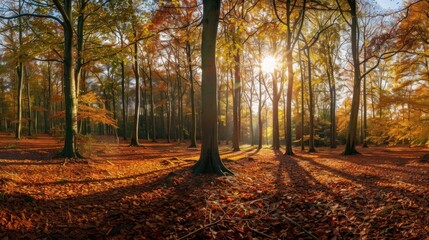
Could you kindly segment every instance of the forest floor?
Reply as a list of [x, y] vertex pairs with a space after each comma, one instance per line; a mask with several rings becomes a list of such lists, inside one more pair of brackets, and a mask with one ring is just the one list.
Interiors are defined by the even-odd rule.
[[255, 147], [243, 146], [242, 151], [232, 152], [228, 146], [221, 146], [221, 155], [227, 167], [235, 172], [235, 176], [218, 177], [212, 176], [195, 176], [189, 170], [198, 158], [198, 149], [187, 149], [185, 144], [143, 141], [144, 148], [129, 147], [127, 142], [114, 143], [107, 138], [87, 139], [84, 153], [89, 159], [77, 161], [51, 158], [61, 149], [62, 141], [45, 135], [40, 135], [33, 139], [14, 140], [12, 135], [0, 133], [0, 239], [226, 239], [309, 239], [313, 237], [322, 239], [429, 239], [429, 163], [421, 161], [420, 157], [429, 151], [423, 148], [393, 147], [371, 147], [366, 149], [358, 148], [362, 155], [350, 156], [340, 156], [341, 149], [320, 148], [317, 153], [308, 153], [295, 149], [296, 156], [286, 157], [280, 151], [264, 148], [258, 151]]

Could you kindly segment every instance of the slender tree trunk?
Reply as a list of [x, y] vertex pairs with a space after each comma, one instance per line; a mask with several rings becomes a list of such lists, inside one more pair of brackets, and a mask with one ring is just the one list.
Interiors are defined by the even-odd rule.
[[263, 130], [262, 111], [262, 82], [263, 82], [262, 78], [263, 76], [261, 66], [259, 69], [259, 87], [258, 106], [258, 149], [260, 149], [262, 148], [263, 140]]
[[288, 84], [287, 95], [286, 118], [287, 120], [285, 133], [286, 135], [286, 148], [285, 155], [294, 155], [292, 148], [292, 113], [291, 115], [292, 109], [292, 103], [293, 81], [293, 64], [292, 51], [291, 47], [289, 47], [285, 50], [287, 51], [286, 58], [287, 65], [288, 71]]
[[152, 130], [152, 142], [156, 142], [156, 127], [155, 123], [154, 106], [153, 86], [152, 71], [151, 65], [149, 63], [149, 74], [150, 100], [150, 110]]
[[127, 120], [126, 111], [125, 92], [125, 65], [124, 61], [121, 61], [121, 89], [122, 107], [122, 120], [123, 136], [123, 140], [127, 140]]
[[231, 174], [233, 173], [224, 166], [220, 158], [218, 146], [217, 123], [217, 104], [218, 84], [217, 79], [215, 57], [216, 41], [217, 29], [219, 18], [221, 2], [220, 0], [203, 0], [203, 15], [202, 46], [201, 54], [202, 62], [202, 112], [201, 116], [202, 130], [202, 143], [200, 157], [199, 161], [193, 166], [193, 172], [199, 174], [211, 174], [224, 175]]
[[26, 80], [27, 85], [26, 88], [27, 101], [28, 117], [28, 127], [27, 132], [28, 130], [28, 136], [32, 136], [32, 111], [30, 90], [30, 86], [29, 77], [28, 77], [26, 68], [24, 68], [24, 73]]
[[[139, 131], [138, 129], [139, 125], [140, 97], [141, 99], [140, 92], [139, 74], [138, 53], [138, 42], [134, 42], [134, 72], [136, 84], [135, 89], [135, 93], [136, 95], [135, 99], [134, 120], [132, 134], [130, 146], [139, 146]], [[135, 29], [134, 32], [134, 37], [138, 36], [137, 35]]]
[[[17, 139], [21, 139], [22, 117], [22, 96], [23, 80], [24, 76], [23, 63], [23, 57], [21, 53], [18, 57], [19, 63], [18, 61], [17, 72], [18, 81], [17, 90], [17, 121], [16, 125], [15, 138]], [[19, 51], [21, 51], [22, 45], [23, 30], [22, 29], [22, 19], [18, 17], [18, 31]], [[22, 4], [21, 0], [19, 2], [19, 9], [18, 13], [21, 14]]]
[[331, 148], [335, 148], [337, 147], [336, 138], [336, 88], [335, 84], [334, 67], [331, 54], [328, 54], [329, 67], [328, 68], [327, 74], [329, 83], [330, 95], [330, 135], [330, 146]]
[[52, 112], [51, 99], [52, 92], [51, 87], [51, 62], [48, 61], [47, 63], [48, 65], [47, 69], [48, 73], [47, 82], [48, 80], [48, 96], [46, 100], [45, 98], [46, 109], [44, 118], [45, 124], [45, 134], [48, 134], [52, 128], [51, 113]]
[[240, 124], [239, 118], [240, 106], [239, 108], [240, 102], [241, 83], [240, 62], [240, 54], [238, 53], [234, 56], [235, 68], [234, 77], [235, 81], [234, 84], [233, 105], [233, 130], [232, 147], [233, 151], [240, 151], [240, 145], [239, 147], [240, 137], [240, 129], [239, 122]]
[[273, 91], [273, 98], [272, 102], [273, 106], [272, 113], [272, 119], [273, 127], [272, 125], [273, 130], [272, 137], [273, 137], [272, 142], [272, 148], [277, 151], [280, 147], [280, 143], [279, 138], [280, 136], [279, 131], [279, 111], [278, 113], [279, 107], [280, 93], [279, 93], [277, 81], [277, 77], [275, 73], [272, 73]]
[[[366, 76], [364, 76], [363, 81], [363, 121], [362, 140], [362, 147], [366, 148], [368, 147], [366, 138], [367, 136], [367, 97], [366, 80]], [[363, 64], [363, 71], [365, 74], [366, 70], [366, 60]], [[364, 59], [366, 59], [366, 48], [364, 48]], [[365, 31], [364, 33], [364, 43], [365, 41]]]
[[304, 92], [305, 88], [304, 87], [305, 71], [304, 67], [302, 63], [301, 56], [301, 51], [299, 51], [299, 63], [301, 74], [301, 151], [304, 151], [305, 149], [304, 134], [305, 136], [304, 129], [304, 121], [305, 111], [304, 96]]
[[190, 87], [191, 87], [190, 91], [191, 101], [192, 122], [191, 131], [191, 142], [189, 146], [189, 148], [195, 148], [197, 147], [196, 142], [196, 130], [197, 132], [196, 125], [196, 121], [195, 102], [194, 97], [195, 93], [194, 88], [193, 71], [192, 67], [191, 54], [190, 44], [188, 40], [186, 43], [187, 62], [188, 60], [189, 75]]
[[314, 102], [313, 98], [312, 81], [311, 60], [310, 47], [307, 46], [306, 51], [307, 49], [307, 61], [308, 73], [309, 101], [309, 128], [309, 152], [316, 152], [314, 145]]

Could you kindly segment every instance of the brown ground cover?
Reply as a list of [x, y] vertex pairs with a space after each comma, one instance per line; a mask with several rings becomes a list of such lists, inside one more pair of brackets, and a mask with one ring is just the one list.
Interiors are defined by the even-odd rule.
[[61, 147], [61, 140], [42, 135], [34, 139], [13, 140], [12, 135], [0, 134], [0, 239], [180, 239], [262, 239], [267, 238], [280, 239], [309, 238], [331, 239], [427, 239], [429, 235], [429, 163], [420, 160], [420, 156], [429, 153], [428, 149], [401, 147], [371, 147], [367, 149], [358, 149], [363, 154], [355, 156], [340, 156], [340, 150], [321, 149], [316, 153], [309, 154], [295, 149], [296, 156], [286, 158], [281, 152], [265, 148], [258, 151], [255, 147], [244, 146], [240, 152], [231, 152], [228, 147], [222, 146], [221, 153], [225, 163], [237, 175], [224, 177], [191, 175], [190, 168], [198, 158], [199, 151], [186, 148], [186, 144], [160, 142], [156, 143], [142, 142], [146, 148], [130, 148], [124, 141], [117, 145], [109, 138], [98, 138], [84, 148], [90, 159], [79, 161], [51, 158]]

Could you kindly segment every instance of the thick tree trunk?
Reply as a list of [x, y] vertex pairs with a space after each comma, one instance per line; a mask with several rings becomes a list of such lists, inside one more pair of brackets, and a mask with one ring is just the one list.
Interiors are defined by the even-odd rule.
[[360, 65], [358, 49], [358, 36], [357, 32], [358, 30], [357, 7], [356, 0], [348, 0], [350, 8], [350, 13], [352, 17], [351, 24], [351, 41], [352, 53], [354, 69], [354, 82], [353, 91], [352, 104], [349, 123], [345, 149], [343, 153], [344, 155], [348, 155], [359, 154], [356, 150], [356, 142], [357, 126], [359, 110], [360, 91], [361, 87], [360, 71], [359, 66]]
[[73, 74], [73, 25], [70, 21], [72, 18], [72, 0], [64, 0], [64, 10], [65, 14], [64, 19], [64, 65], [63, 69], [64, 73], [64, 86], [65, 108], [65, 140], [64, 147], [60, 155], [67, 158], [76, 158], [81, 157], [77, 150], [77, 96], [76, 91], [75, 80]]
[[224, 166], [220, 158], [218, 146], [217, 123], [217, 101], [218, 87], [215, 58], [217, 28], [219, 20], [220, 8], [220, 0], [203, 0], [203, 19], [202, 42], [201, 59], [202, 57], [202, 112], [201, 116], [202, 130], [202, 143], [200, 157], [199, 161], [193, 166], [193, 172], [197, 174], [209, 174], [226, 175], [233, 173]]

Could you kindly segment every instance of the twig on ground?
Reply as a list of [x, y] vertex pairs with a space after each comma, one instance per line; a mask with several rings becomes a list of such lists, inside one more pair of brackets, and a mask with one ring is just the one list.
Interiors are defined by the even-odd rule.
[[303, 231], [313, 239], [318, 240], [318, 238], [308, 231], [303, 227], [299, 224], [290, 218], [287, 217], [283, 215], [281, 217], [293, 224], [299, 228]]
[[247, 227], [252, 231], [267, 238], [271, 239], [275, 238], [274, 237], [259, 231], [258, 230], [253, 228], [249, 226], [248, 222], [246, 222]]

